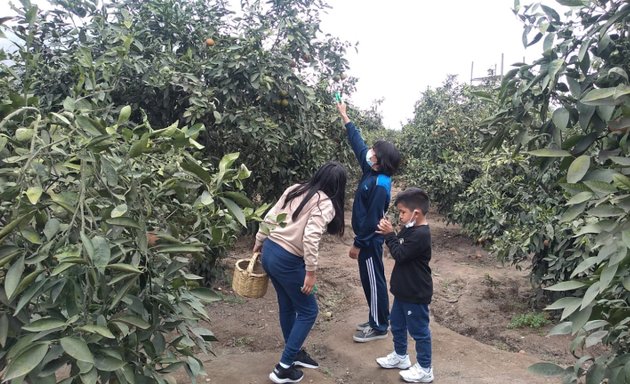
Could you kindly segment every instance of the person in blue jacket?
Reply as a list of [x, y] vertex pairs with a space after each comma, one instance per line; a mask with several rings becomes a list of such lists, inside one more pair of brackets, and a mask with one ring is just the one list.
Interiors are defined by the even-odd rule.
[[376, 233], [379, 221], [383, 218], [389, 207], [391, 196], [391, 177], [398, 169], [401, 159], [400, 153], [391, 142], [383, 141], [376, 141], [372, 147], [368, 147], [357, 128], [348, 117], [345, 103], [339, 102], [337, 106], [348, 134], [348, 139], [362, 170], [362, 175], [355, 194], [352, 212], [352, 228], [355, 235], [353, 244], [349, 252], [349, 257], [358, 260], [360, 278], [368, 305], [369, 313], [368, 321], [357, 325], [353, 340], [357, 342], [367, 342], [387, 337], [389, 322], [389, 300], [382, 256], [384, 237]]

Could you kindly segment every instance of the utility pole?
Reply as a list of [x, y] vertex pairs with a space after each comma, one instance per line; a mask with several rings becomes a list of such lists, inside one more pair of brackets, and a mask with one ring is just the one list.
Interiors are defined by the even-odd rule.
[[474, 61], [471, 61], [471, 65], [470, 78], [470, 84], [472, 84], [473, 80], [473, 73], [474, 65]]

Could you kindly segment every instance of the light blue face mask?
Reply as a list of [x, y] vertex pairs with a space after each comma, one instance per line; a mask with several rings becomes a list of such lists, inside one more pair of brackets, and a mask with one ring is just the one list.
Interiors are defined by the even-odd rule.
[[371, 156], [372, 158], [375, 154], [373, 150], [371, 149], [370, 148], [366, 154], [366, 161], [369, 166], [372, 167], [375, 163], [371, 161]]

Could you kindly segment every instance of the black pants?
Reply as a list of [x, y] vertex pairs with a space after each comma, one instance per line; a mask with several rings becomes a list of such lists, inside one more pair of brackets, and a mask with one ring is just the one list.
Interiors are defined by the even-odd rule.
[[362, 285], [369, 308], [369, 322], [371, 327], [380, 332], [388, 330], [389, 312], [389, 301], [387, 289], [387, 282], [385, 277], [383, 261], [383, 242], [376, 242], [365, 248], [361, 248], [358, 259], [360, 277]]

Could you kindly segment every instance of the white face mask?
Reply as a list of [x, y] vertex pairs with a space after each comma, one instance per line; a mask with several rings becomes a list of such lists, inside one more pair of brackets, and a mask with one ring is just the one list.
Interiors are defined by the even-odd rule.
[[372, 157], [376, 155], [375, 154], [373, 150], [371, 149], [370, 148], [366, 154], [366, 159], [367, 163], [371, 168], [374, 164], [371, 160]]
[[416, 222], [415, 217], [417, 215], [415, 215], [417, 211], [415, 209], [412, 214], [413, 214], [412, 218], [409, 222], [404, 225], [405, 228], [410, 228], [414, 226], [415, 226]]

